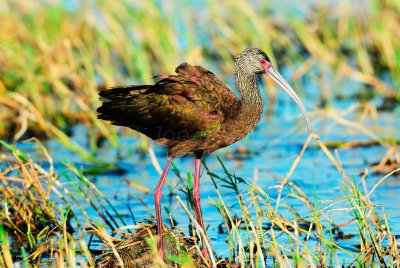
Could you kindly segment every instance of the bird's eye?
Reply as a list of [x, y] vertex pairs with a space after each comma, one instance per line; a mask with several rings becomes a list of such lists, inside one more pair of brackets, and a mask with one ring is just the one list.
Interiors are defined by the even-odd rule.
[[265, 58], [261, 60], [260, 59], [260, 63], [264, 70], [267, 72], [267, 70], [271, 67], [271, 63], [266, 59]]

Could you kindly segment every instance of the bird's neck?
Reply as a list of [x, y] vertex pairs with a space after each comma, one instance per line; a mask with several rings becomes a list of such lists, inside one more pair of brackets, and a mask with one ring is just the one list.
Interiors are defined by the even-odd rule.
[[259, 121], [263, 110], [263, 105], [261, 93], [258, 87], [257, 78], [257, 74], [249, 74], [238, 72], [236, 72], [235, 76], [235, 80], [236, 86], [239, 91], [241, 96], [240, 107], [237, 116], [236, 120], [242, 127], [247, 126], [242, 130], [249, 133]]

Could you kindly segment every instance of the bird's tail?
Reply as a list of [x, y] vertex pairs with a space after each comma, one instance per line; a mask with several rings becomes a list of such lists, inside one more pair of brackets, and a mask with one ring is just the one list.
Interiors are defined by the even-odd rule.
[[100, 100], [102, 101], [102, 105], [97, 109], [99, 119], [110, 121], [114, 124], [121, 125], [125, 125], [126, 117], [130, 115], [127, 113], [127, 109], [135, 103], [135, 99], [139, 96], [146, 93], [151, 86], [147, 85], [143, 85], [139, 86], [115, 87], [108, 90], [104, 90], [99, 92]]

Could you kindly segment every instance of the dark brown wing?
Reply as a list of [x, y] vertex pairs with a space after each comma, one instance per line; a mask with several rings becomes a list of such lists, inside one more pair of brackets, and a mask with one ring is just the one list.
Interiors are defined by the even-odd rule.
[[236, 96], [228, 89], [222, 83], [215, 75], [201, 67], [185, 64], [180, 65], [177, 69], [177, 75], [160, 75], [161, 80], [154, 85], [131, 86], [111, 88], [110, 90], [99, 92], [103, 103], [98, 109], [100, 119], [108, 120], [116, 125], [127, 126], [144, 134], [155, 140], [165, 138], [177, 141], [205, 137], [219, 128], [224, 120], [226, 115], [224, 105], [220, 100], [233, 98], [237, 101]]

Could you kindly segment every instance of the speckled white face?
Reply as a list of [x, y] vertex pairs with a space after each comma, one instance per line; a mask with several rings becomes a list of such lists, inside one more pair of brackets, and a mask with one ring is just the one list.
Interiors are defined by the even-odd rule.
[[273, 68], [269, 58], [266, 53], [261, 50], [257, 48], [247, 48], [238, 56], [236, 60], [235, 71], [240, 72], [245, 75], [267, 74], [270, 77], [283, 88], [285, 92], [289, 94], [299, 107], [306, 121], [309, 133], [313, 132], [312, 131], [310, 120], [304, 107], [302, 103], [299, 98], [295, 92], [282, 76]]
[[261, 50], [257, 48], [247, 48], [236, 58], [236, 62], [238, 62], [238, 64], [243, 66], [242, 70], [243, 70], [250, 74], [260, 74], [264, 73], [264, 68], [261, 63], [261, 61], [270, 62], [270, 61], [267, 55]]

